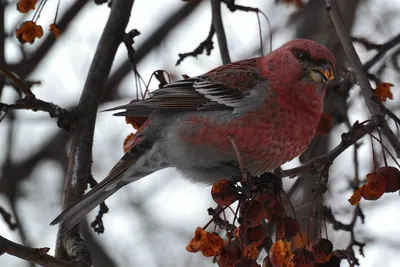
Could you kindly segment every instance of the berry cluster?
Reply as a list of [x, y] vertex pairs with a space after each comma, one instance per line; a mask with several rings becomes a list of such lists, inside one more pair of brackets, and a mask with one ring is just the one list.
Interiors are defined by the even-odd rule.
[[[291, 240], [295, 237], [301, 236], [297, 219], [288, 215], [284, 201], [285, 194], [282, 189], [282, 183], [281, 179], [271, 174], [267, 174], [263, 177], [251, 178], [247, 183], [240, 182], [236, 183], [225, 179], [213, 184], [211, 191], [212, 198], [219, 206], [215, 209], [208, 209], [213, 218], [206, 226], [197, 228], [194, 236], [186, 248], [190, 252], [200, 252], [207, 257], [213, 257], [219, 267], [259, 267], [258, 259], [262, 250], [268, 251], [268, 255], [263, 259], [262, 267], [283, 267], [336, 266], [340, 266], [340, 259], [334, 255], [332, 243], [328, 239], [320, 238], [306, 248], [304, 244], [300, 249], [292, 249]], [[276, 240], [273, 244], [265, 229], [265, 220], [276, 225]], [[229, 222], [226, 218], [225, 210], [231, 210], [234, 214], [233, 222]], [[226, 231], [225, 240], [216, 232], [217, 227]], [[214, 232], [209, 232], [205, 230], [213, 221], [215, 225]], [[236, 212], [230, 207], [234, 202], [238, 202]]]

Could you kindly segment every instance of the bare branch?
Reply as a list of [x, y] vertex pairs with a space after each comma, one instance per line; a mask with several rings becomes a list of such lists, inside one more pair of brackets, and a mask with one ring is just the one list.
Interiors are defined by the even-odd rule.
[[221, 0], [211, 0], [212, 16], [212, 24], [215, 30], [220, 50], [221, 58], [224, 65], [230, 63], [231, 61], [229, 54], [229, 52], [225, 33], [221, 15]]
[[[107, 22], [100, 40], [78, 105], [78, 110], [81, 115], [77, 117], [76, 126], [73, 130], [70, 156], [62, 204], [63, 209], [68, 207], [82, 196], [86, 188], [87, 180], [90, 175], [91, 170], [93, 137], [98, 105], [100, 101], [105, 84], [110, 72], [113, 61], [117, 50], [125, 34], [125, 29], [128, 22], [133, 4], [132, 0], [114, 0], [111, 6], [111, 11]], [[65, 252], [68, 252], [65, 241], [66, 236], [62, 237], [59, 234], [57, 245], [56, 256], [62, 256], [67, 259]], [[78, 227], [75, 225], [67, 235], [69, 236], [73, 233], [78, 233]]]
[[371, 59], [364, 64], [364, 70], [367, 71], [376, 63], [390, 50], [400, 44], [400, 34], [399, 34], [394, 37], [386, 42], [386, 43], [379, 45], [379, 50], [377, 54]]
[[362, 44], [365, 48], [365, 49], [370, 50], [379, 50], [382, 46], [382, 45], [374, 43], [370, 41], [365, 38], [361, 37], [351, 37], [351, 39], [354, 43], [355, 42]]
[[4, 209], [4, 208], [0, 206], [0, 213], [2, 216], [4, 220], [11, 230], [17, 229], [18, 225], [17, 223], [13, 223], [11, 220], [11, 214]]
[[197, 56], [203, 53], [205, 49], [207, 55], [208, 57], [211, 53], [211, 52], [213, 49], [214, 48], [212, 39], [215, 33], [215, 30], [213, 25], [211, 24], [210, 30], [208, 35], [206, 39], [204, 41], [200, 43], [198, 47], [191, 52], [179, 54], [179, 58], [176, 63], [176, 66], [180, 64], [184, 59], [190, 56], [190, 57], [194, 57], [197, 58]]
[[47, 254], [49, 248], [32, 248], [20, 245], [9, 240], [1, 236], [0, 237], [0, 254], [6, 253], [28, 261], [33, 262], [41, 266], [52, 267], [78, 267], [79, 265], [72, 264], [66, 261], [60, 260]]
[[[329, 15], [336, 30], [339, 38], [341, 42], [348, 60], [354, 71], [356, 78], [361, 89], [362, 94], [367, 107], [372, 117], [373, 116], [383, 116], [383, 115], [379, 106], [374, 100], [373, 91], [368, 79], [367, 73], [366, 73], [358, 55], [355, 50], [349, 37], [343, 25], [337, 5], [336, 0], [326, 0], [326, 4]], [[397, 156], [400, 157], [400, 141], [390, 128], [388, 125], [386, 120], [379, 120], [380, 124], [379, 126], [382, 132], [387, 138], [396, 152]]]
[[[192, 1], [184, 5], [179, 9], [168, 16], [165, 20], [160, 22], [158, 28], [152, 33], [148, 39], [144, 40], [140, 47], [136, 50], [135, 57], [136, 65], [151, 51], [161, 44], [164, 39], [174, 28], [194, 11], [200, 5], [201, 1]], [[108, 80], [105, 89], [105, 94], [111, 93], [113, 89], [118, 86], [122, 79], [132, 71], [132, 67], [129, 59], [126, 59], [113, 73]]]
[[[10, 104], [0, 103], [0, 111], [7, 113], [10, 110], [21, 110], [21, 109], [25, 110], [40, 111], [47, 112], [51, 118], [55, 117], [59, 119], [57, 123], [58, 126], [68, 131], [70, 130], [70, 125], [73, 118], [72, 114], [68, 110], [64, 109], [53, 103], [40, 100], [33, 96], [27, 96], [22, 99], [18, 100], [15, 104]], [[1, 123], [1, 118], [0, 121]]]

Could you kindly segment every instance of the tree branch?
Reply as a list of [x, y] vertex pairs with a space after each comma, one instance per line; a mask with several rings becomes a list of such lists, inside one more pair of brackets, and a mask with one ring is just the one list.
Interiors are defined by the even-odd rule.
[[[87, 180], [91, 172], [92, 155], [93, 135], [97, 112], [97, 108], [101, 98], [105, 83], [109, 75], [116, 52], [125, 34], [125, 29], [129, 19], [134, 0], [113, 0], [109, 17], [98, 45], [97, 50], [90, 68], [86, 82], [81, 95], [77, 110], [80, 112], [73, 130], [71, 149], [69, 159], [69, 166], [65, 183], [62, 204], [63, 209], [68, 207], [82, 196], [87, 186]], [[78, 227], [74, 226], [65, 236], [58, 235], [57, 243], [56, 256], [59, 257], [67, 258], [66, 252], [65, 241], [73, 233], [78, 233]]]
[[9, 240], [1, 236], [0, 237], [0, 254], [6, 253], [28, 261], [33, 262], [41, 266], [52, 267], [78, 267], [78, 265], [73, 264], [66, 261], [60, 260], [47, 254], [49, 248], [32, 248], [20, 245]]
[[276, 173], [281, 177], [294, 177], [298, 175], [310, 173], [320, 175], [322, 179], [319, 186], [322, 191], [326, 190], [326, 183], [325, 179], [328, 175], [329, 169], [335, 159], [343, 152], [348, 148], [353, 145], [364, 136], [368, 133], [372, 132], [380, 123], [379, 119], [383, 117], [377, 117], [364, 125], [356, 122], [347, 133], [342, 134], [342, 142], [329, 152], [323, 155], [314, 158], [308, 162], [298, 167], [286, 170], [280, 170]]
[[[373, 90], [369, 82], [368, 77], [366, 73], [358, 55], [355, 50], [353, 45], [343, 25], [340, 15], [336, 0], [326, 0], [326, 4], [329, 15], [344, 49], [347, 58], [354, 71], [355, 76], [361, 89], [362, 94], [367, 107], [372, 117], [373, 116], [384, 116], [381, 111], [380, 107], [374, 100]], [[382, 132], [387, 138], [391, 144], [395, 151], [398, 157], [400, 157], [400, 141], [393, 132], [388, 125], [386, 120], [380, 120], [380, 124], [379, 126]]]
[[221, 58], [224, 65], [230, 63], [231, 61], [229, 54], [226, 37], [222, 20], [221, 13], [221, 0], [211, 0], [212, 18], [212, 24], [214, 27], [216, 33], [219, 46], [220, 50]]
[[367, 71], [376, 63], [391, 49], [400, 44], [400, 34], [397, 35], [385, 43], [380, 45], [379, 44], [378, 52], [375, 56], [364, 64], [364, 70]]
[[[144, 40], [140, 47], [136, 50], [135, 57], [135, 63], [137, 64], [149, 53], [162, 43], [162, 40], [181, 22], [192, 13], [199, 6], [201, 1], [195, 1], [193, 2], [185, 3], [182, 8], [171, 14], [163, 21], [159, 23], [159, 27], [152, 33], [148, 39]], [[132, 72], [132, 68], [130, 60], [126, 59], [113, 73], [108, 80], [105, 87], [105, 95], [110, 93], [128, 74]]]
[[[57, 124], [59, 127], [69, 131], [72, 115], [68, 110], [64, 109], [53, 103], [40, 100], [33, 96], [27, 96], [22, 99], [18, 100], [15, 104], [10, 104], [0, 103], [0, 112], [4, 112], [7, 114], [9, 110], [25, 110], [40, 111], [47, 112], [51, 118], [55, 117], [58, 118]], [[0, 119], [0, 123], [4, 117], [3, 115]]]
[[0, 206], [0, 213], [2, 216], [7, 225], [9, 226], [10, 230], [13, 230], [17, 228], [18, 226], [18, 224], [17, 223], [13, 223], [11, 219], [11, 214], [7, 212], [4, 208]]
[[190, 56], [190, 57], [194, 57], [197, 58], [197, 56], [203, 53], [205, 49], [207, 55], [208, 57], [211, 53], [211, 52], [213, 49], [214, 48], [212, 39], [215, 33], [215, 30], [213, 24], [211, 24], [210, 30], [208, 35], [206, 39], [202, 42], [200, 43], [198, 47], [191, 52], [183, 53], [178, 54], [179, 58], [176, 63], [176, 66], [180, 64], [184, 59]]

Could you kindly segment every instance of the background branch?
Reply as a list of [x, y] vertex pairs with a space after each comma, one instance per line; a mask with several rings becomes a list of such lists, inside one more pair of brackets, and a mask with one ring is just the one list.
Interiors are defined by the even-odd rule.
[[219, 46], [220, 50], [221, 58], [224, 65], [230, 63], [231, 61], [229, 54], [229, 52], [227, 42], [224, 28], [221, 15], [221, 0], [211, 0], [212, 18], [212, 24], [214, 27], [216, 33]]
[[47, 254], [49, 248], [32, 248], [20, 245], [9, 240], [1, 236], [0, 237], [0, 254], [5, 253], [9, 254], [28, 261], [33, 262], [41, 266], [52, 267], [82, 267], [77, 265], [58, 259]]
[[[64, 187], [64, 193], [62, 203], [62, 208], [65, 209], [78, 200], [83, 194], [87, 185], [87, 180], [91, 172], [92, 155], [93, 135], [97, 112], [97, 108], [104, 89], [104, 85], [109, 75], [116, 52], [122, 40], [125, 33], [125, 29], [129, 19], [133, 3], [131, 0], [113, 0], [111, 7], [111, 12], [101, 37], [81, 95], [77, 109], [79, 113], [72, 135], [72, 141], [67, 174]], [[65, 252], [66, 248], [62, 246], [67, 237], [58, 236], [56, 254], [57, 257], [61, 257], [67, 259]], [[76, 226], [68, 233], [78, 233], [78, 227]]]
[[[345, 52], [347, 58], [354, 71], [355, 76], [361, 89], [362, 94], [367, 107], [372, 117], [377, 115], [383, 116], [380, 108], [378, 104], [374, 99], [373, 90], [369, 82], [368, 77], [366, 73], [359, 57], [355, 50], [350, 38], [346, 31], [342, 22], [336, 0], [326, 0], [327, 9], [330, 17], [334, 26], [336, 30]], [[385, 120], [380, 120], [380, 128], [382, 132], [387, 138], [391, 144], [395, 151], [398, 157], [400, 157], [400, 141], [393, 132], [390, 128]]]

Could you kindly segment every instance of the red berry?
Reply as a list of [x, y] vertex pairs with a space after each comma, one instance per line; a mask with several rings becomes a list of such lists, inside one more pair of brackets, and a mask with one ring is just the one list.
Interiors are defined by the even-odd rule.
[[262, 225], [260, 224], [258, 225], [254, 227], [242, 227], [241, 225], [239, 232], [240, 237], [242, 237], [244, 247], [245, 246], [252, 246], [257, 247], [263, 243], [265, 237], [265, 233]]
[[360, 187], [360, 191], [363, 198], [367, 200], [374, 200], [378, 199], [384, 194], [386, 187], [386, 180], [382, 175], [374, 173], [371, 173], [367, 174], [367, 183]]
[[376, 170], [376, 173], [382, 175], [386, 180], [386, 185], [385, 192], [395, 192], [399, 190], [400, 188], [400, 172], [397, 168], [389, 166], [380, 168]]
[[294, 267], [314, 267], [315, 262], [314, 259], [314, 255], [309, 251], [304, 248], [302, 248], [294, 251], [294, 256], [293, 260], [295, 264]]
[[299, 225], [297, 221], [294, 218], [290, 217], [285, 217], [283, 221], [284, 223], [285, 238], [287, 239], [293, 237], [298, 233], [299, 229]]
[[242, 220], [242, 224], [247, 227], [253, 227], [259, 225], [263, 218], [264, 218], [264, 214], [261, 202], [257, 200], [253, 200], [253, 201], [243, 203], [241, 207]]
[[316, 263], [324, 263], [328, 262], [331, 258], [333, 247], [332, 243], [328, 239], [322, 238], [320, 238], [312, 244], [311, 252], [313, 253], [314, 257]]
[[241, 250], [239, 246], [234, 242], [232, 242], [224, 246], [223, 252], [219, 255], [217, 259], [217, 263], [219, 267], [233, 267], [236, 261], [241, 258]]
[[242, 258], [235, 262], [235, 263], [234, 267], [259, 267], [259, 266], [256, 261], [251, 259], [246, 258]]
[[213, 184], [211, 191], [212, 197], [214, 201], [218, 204], [222, 206], [228, 206], [230, 205], [239, 199], [239, 195], [240, 196], [238, 192], [234, 190], [234, 188], [233, 184], [229, 181], [225, 179]]

